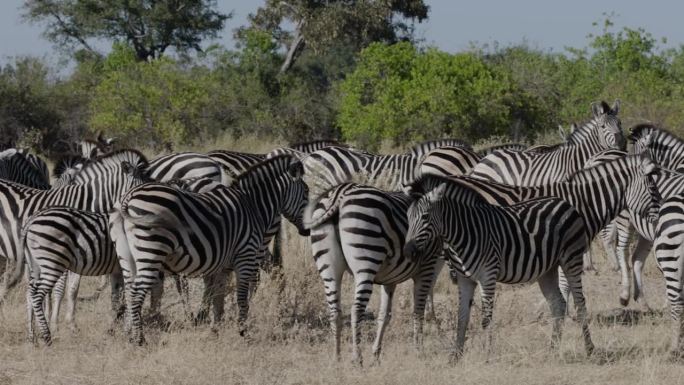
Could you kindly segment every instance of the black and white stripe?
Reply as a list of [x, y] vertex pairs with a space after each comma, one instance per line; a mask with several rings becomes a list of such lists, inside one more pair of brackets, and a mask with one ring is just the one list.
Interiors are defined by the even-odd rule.
[[528, 186], [540, 185], [557, 181], [572, 173], [583, 169], [591, 157], [604, 150], [614, 149], [625, 150], [626, 143], [617, 114], [619, 109], [619, 102], [611, 108], [604, 102], [592, 105], [593, 117], [589, 122], [577, 129], [569, 136], [567, 141], [554, 149], [542, 151], [513, 151], [507, 150], [499, 151], [484, 158], [471, 173], [473, 177], [505, 184]]
[[323, 281], [329, 310], [331, 328], [335, 339], [335, 351], [338, 358], [340, 353], [341, 307], [342, 277], [345, 271], [350, 271], [354, 280], [355, 296], [351, 314], [353, 360], [360, 363], [362, 359], [360, 347], [360, 319], [370, 298], [374, 284], [382, 285], [381, 308], [377, 319], [378, 329], [372, 352], [377, 358], [380, 354], [383, 335], [390, 320], [392, 299], [396, 285], [409, 279], [414, 280], [414, 342], [419, 343], [421, 338], [426, 299], [443, 264], [443, 260], [439, 256], [441, 245], [421, 259], [413, 260], [404, 256], [402, 250], [407, 227], [406, 214], [410, 199], [402, 193], [385, 192], [376, 188], [354, 184], [342, 184], [332, 189], [322, 196], [313, 210], [311, 229], [312, 252], [319, 274]]
[[409, 186], [415, 201], [408, 210], [408, 226], [404, 255], [415, 258], [445, 242], [450, 250], [448, 262], [451, 270], [457, 274], [459, 287], [459, 308], [456, 353], [457, 357], [462, 353], [475, 288], [479, 283], [482, 303], [482, 327], [488, 331], [492, 317], [496, 282], [514, 284], [537, 281], [550, 307], [554, 318], [552, 344], [556, 347], [560, 341], [562, 324], [566, 309], [566, 302], [559, 288], [558, 267], [564, 272], [574, 300], [587, 353], [591, 354], [594, 347], [590, 337], [585, 301], [582, 289], [582, 255], [589, 245], [583, 219], [574, 207], [560, 198], [541, 198], [503, 207], [491, 204], [475, 191], [455, 178], [426, 177]]
[[26, 154], [17, 149], [11, 148], [0, 152], [0, 179], [21, 184], [29, 187], [41, 189], [50, 189], [49, 178], [46, 174], [47, 173], [43, 168], [44, 162], [38, 158], [32, 155], [30, 159]]
[[[21, 236], [21, 230], [24, 223], [31, 215], [44, 208], [55, 206], [66, 206], [94, 212], [107, 212], [121, 196], [132, 187], [148, 180], [146, 172], [147, 162], [142, 154], [134, 150], [121, 150], [107, 155], [87, 164], [75, 178], [74, 184], [51, 190], [38, 190], [10, 182], [0, 181], [0, 221], [5, 224], [4, 231], [0, 233], [0, 256], [18, 262], [13, 277], [8, 280], [9, 270], [5, 272], [5, 284], [9, 287], [14, 286], [19, 280], [24, 258]], [[0, 297], [4, 299], [5, 289]]]
[[152, 179], [160, 181], [166, 181], [175, 179], [184, 180], [200, 178], [206, 178], [226, 183], [230, 180], [230, 176], [225, 173], [221, 164], [211, 157], [204, 154], [189, 152], [184, 152], [180, 153], [175, 153], [158, 157], [149, 162], [148, 174]]
[[[227, 269], [236, 273], [240, 328], [242, 333], [248, 309], [248, 292], [260, 262], [264, 235], [281, 214], [296, 225], [302, 234], [308, 233], [303, 227], [302, 212], [306, 204], [307, 189], [301, 179], [302, 167], [295, 157], [281, 156], [262, 162], [242, 174], [231, 187], [220, 186], [202, 194], [191, 193], [166, 184], [150, 183], [132, 189], [110, 215], [110, 232], [117, 249], [126, 285], [127, 312], [132, 322], [134, 341], [143, 342], [140, 314], [140, 308], [148, 290], [160, 281], [164, 271], [185, 276], [203, 276], [212, 288], [217, 280], [225, 282]], [[220, 317], [223, 309], [223, 294], [216, 294], [221, 303], [214, 303], [215, 320]]]

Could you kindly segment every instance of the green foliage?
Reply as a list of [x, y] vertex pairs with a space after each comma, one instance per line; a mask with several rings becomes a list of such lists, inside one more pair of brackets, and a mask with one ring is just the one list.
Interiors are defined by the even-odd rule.
[[47, 22], [45, 36], [60, 47], [70, 50], [79, 47], [95, 54], [90, 42], [94, 39], [102, 39], [112, 41], [124, 41], [134, 48], [137, 60], [146, 60], [160, 57], [170, 46], [179, 52], [190, 50], [201, 50], [200, 43], [203, 39], [215, 37], [229, 17], [214, 10], [216, 4], [216, 0], [133, 0], [26, 0], [24, 18], [31, 22]]
[[102, 79], [95, 89], [91, 105], [91, 126], [93, 130], [100, 130], [119, 136], [130, 144], [156, 146], [170, 142], [186, 142], [192, 137], [200, 134], [204, 119], [204, 111], [209, 102], [209, 94], [206, 87], [207, 77], [184, 71], [171, 59], [162, 58], [146, 62], [137, 61], [133, 50], [118, 43], [103, 64]]
[[433, 49], [421, 52], [408, 42], [391, 45], [373, 44], [362, 52], [356, 69], [340, 84], [341, 99], [338, 123], [345, 138], [358, 141], [367, 146], [376, 147], [382, 139], [392, 139], [399, 143], [443, 136], [460, 137], [473, 140], [479, 137], [511, 132], [517, 121], [535, 108], [529, 105], [531, 98], [526, 98], [506, 74], [489, 65], [474, 53], [462, 53], [453, 55]]

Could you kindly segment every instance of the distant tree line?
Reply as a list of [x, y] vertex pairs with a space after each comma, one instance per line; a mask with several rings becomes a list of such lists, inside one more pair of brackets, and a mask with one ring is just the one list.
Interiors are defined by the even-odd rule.
[[[662, 49], [659, 41], [642, 28], [615, 29], [608, 14], [596, 34], [589, 35], [587, 47], [555, 52], [537, 49], [524, 44], [503, 47], [478, 46], [453, 54], [426, 47], [413, 36], [413, 24], [427, 19], [429, 9], [421, 0], [370, 2], [266, 1], [249, 19], [248, 25], [234, 29], [238, 47], [231, 49], [201, 43], [224, 32], [231, 16], [216, 11], [216, 1], [26, 0], [24, 18], [45, 26], [45, 36], [77, 63], [66, 76], [37, 57], [17, 57], [0, 67], [0, 133], [4, 141], [19, 141], [42, 152], [56, 151], [55, 144], [102, 130], [131, 145], [157, 147], [210, 142], [219, 136], [262, 136], [294, 141], [316, 138], [340, 138], [373, 149], [385, 140], [400, 145], [416, 140], [448, 136], [474, 141], [493, 136], [530, 142], [561, 125], [588, 118], [592, 100], [621, 98], [624, 125], [649, 120], [678, 132], [684, 121], [684, 47]], [[105, 54], [94, 49], [94, 42], [110, 41], [111, 49]]]

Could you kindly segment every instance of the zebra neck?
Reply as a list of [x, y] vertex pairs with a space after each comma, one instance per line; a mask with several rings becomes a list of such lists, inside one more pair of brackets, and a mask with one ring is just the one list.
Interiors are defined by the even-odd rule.
[[242, 198], [248, 206], [252, 208], [253, 215], [265, 226], [265, 229], [273, 225], [279, 218], [283, 209], [286, 187], [282, 176], [270, 180], [264, 179], [257, 183], [253, 182], [240, 185], [240, 189], [243, 193]]

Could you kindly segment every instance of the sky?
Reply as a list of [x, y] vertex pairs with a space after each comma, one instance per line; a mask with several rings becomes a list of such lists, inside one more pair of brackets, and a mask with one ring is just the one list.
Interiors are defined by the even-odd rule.
[[[631, 1], [619, 0], [562, 0], [490, 0], [468, 1], [446, 0], [425, 0], [430, 7], [429, 19], [418, 25], [417, 34], [428, 44], [449, 52], [455, 52], [469, 48], [471, 41], [481, 44], [497, 42], [504, 45], [525, 42], [536, 48], [562, 52], [565, 47], [583, 47], [587, 45], [587, 34], [601, 30], [592, 26], [592, 22], [603, 20], [603, 12], [614, 12], [615, 26], [642, 27], [656, 38], [667, 37], [669, 46], [678, 46], [684, 42], [684, 24], [681, 20], [684, 9], [684, 3], [672, 0]], [[5, 63], [13, 57], [29, 55], [42, 57], [56, 64], [60, 57], [50, 43], [40, 36], [44, 26], [28, 24], [20, 19], [22, 0], [0, 0], [0, 63]], [[218, 8], [224, 12], [234, 12], [232, 17], [216, 42], [232, 47], [234, 43], [232, 36], [233, 29], [245, 24], [249, 13], [254, 12], [264, 1], [256, 0], [228, 1], [218, 0]]]

